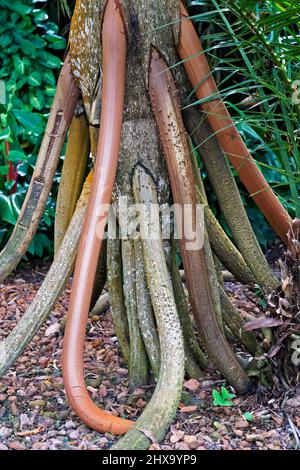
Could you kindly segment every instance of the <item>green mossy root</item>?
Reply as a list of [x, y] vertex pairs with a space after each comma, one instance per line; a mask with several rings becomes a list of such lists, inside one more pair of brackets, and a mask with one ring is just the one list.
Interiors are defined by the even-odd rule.
[[117, 239], [109, 238], [107, 244], [107, 263], [108, 283], [108, 287], [110, 298], [110, 309], [112, 316], [113, 325], [115, 333], [118, 339], [119, 345], [125, 360], [128, 367], [130, 366], [130, 357], [129, 334], [128, 323], [124, 298], [122, 274], [122, 265], [120, 241]]
[[[130, 431], [113, 446], [111, 450], [136, 450], [147, 449], [151, 443], [151, 437], [159, 441], [163, 438], [175, 415], [180, 397], [184, 375], [184, 343], [171, 283], [164, 252], [162, 240], [160, 236], [155, 239], [143, 239], [143, 249], [147, 281], [157, 325], [161, 348], [161, 365], [157, 384], [153, 395], [141, 416], [137, 421], [134, 429]], [[142, 167], [138, 166], [135, 170], [133, 180], [135, 199], [137, 203], [145, 202], [157, 204], [156, 188], [150, 175], [146, 173]], [[147, 228], [149, 220], [142, 215], [140, 219], [141, 227]]]
[[123, 281], [123, 288], [128, 322], [130, 342], [129, 380], [131, 387], [134, 387], [148, 384], [148, 359], [144, 343], [139, 324], [137, 299], [136, 294], [136, 275], [134, 241], [127, 239], [122, 241], [121, 245], [122, 251]]
[[258, 243], [248, 218], [237, 187], [226, 157], [216, 139], [213, 135], [212, 131], [207, 121], [199, 111], [191, 110], [186, 117], [187, 126], [193, 140], [196, 144], [206, 168], [212, 186], [217, 196], [223, 214], [235, 240], [238, 249], [252, 273], [257, 283], [268, 288], [276, 289], [278, 286], [278, 282], [272, 273]]
[[46, 319], [63, 289], [72, 271], [76, 256], [84, 217], [86, 210], [87, 202], [90, 191], [90, 179], [88, 178], [83, 188], [82, 193], [67, 231], [56, 257], [51, 266], [43, 283], [31, 304], [17, 325], [8, 336], [0, 344], [0, 377], [12, 366]]
[[158, 377], [160, 366], [160, 347], [158, 335], [152, 308], [150, 295], [148, 290], [144, 262], [142, 244], [140, 239], [134, 240], [135, 258], [136, 291], [137, 310], [140, 328], [147, 353], [154, 376], [156, 379]]

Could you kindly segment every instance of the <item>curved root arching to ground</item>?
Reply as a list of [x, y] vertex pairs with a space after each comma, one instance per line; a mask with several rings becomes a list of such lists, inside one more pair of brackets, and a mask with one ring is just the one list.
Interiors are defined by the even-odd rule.
[[[55, 259], [37, 295], [19, 323], [6, 339], [0, 343], [0, 375], [4, 374], [22, 352], [53, 307], [76, 263], [64, 341], [63, 373], [67, 395], [72, 408], [87, 425], [99, 431], [125, 434], [113, 448], [118, 449], [143, 449], [149, 447], [152, 439], [161, 440], [175, 416], [185, 375], [197, 377], [212, 364], [239, 393], [248, 391], [252, 382], [247, 372], [261, 366], [258, 359], [263, 355], [263, 334], [245, 330], [245, 322], [226, 294], [219, 271], [220, 262], [241, 282], [260, 285], [266, 292], [277, 289], [279, 282], [272, 273], [263, 255], [247, 218], [227, 157], [237, 170], [243, 183], [280, 237], [286, 242], [291, 221], [255, 165], [234, 125], [229, 126], [232, 138], [228, 139], [228, 121], [232, 121], [222, 100], [209, 101], [201, 109], [181, 115], [180, 100], [188, 96], [190, 88], [184, 69], [199, 99], [218, 92], [193, 26], [189, 20], [178, 21], [186, 12], [179, 0], [168, 0], [156, 3], [153, 16], [153, 0], [98, 0], [94, 2], [77, 0], [70, 33], [70, 52], [63, 69], [36, 169], [15, 231], [0, 257], [0, 276], [1, 280], [14, 269], [34, 235], [48, 195], [65, 134], [73, 117], [57, 206]], [[107, 259], [107, 277], [113, 323], [120, 348], [128, 367], [131, 387], [156, 382], [153, 397], [136, 423], [116, 417], [98, 408], [92, 401], [84, 383], [83, 353], [86, 322], [94, 290], [98, 295], [104, 280], [94, 282], [97, 269]], [[153, 204], [166, 204], [170, 202], [192, 206], [192, 225], [196, 232], [204, 232], [204, 247], [187, 248], [191, 241], [183, 236], [179, 244], [188, 292], [187, 300], [177, 262], [179, 252], [175, 239], [163, 240], [160, 223], [149, 225], [147, 214]], [[124, 196], [131, 203], [144, 204], [139, 220], [141, 232], [155, 230], [155, 237], [125, 238], [121, 222], [118, 227], [119, 238], [102, 243], [108, 213], [106, 205], [112, 200], [118, 205]], [[201, 145], [200, 153], [224, 216], [232, 233], [232, 240], [227, 236], [210, 209], [192, 149]], [[240, 342], [249, 359], [246, 364], [233, 350], [227, 339], [227, 330]], [[93, 176], [88, 177], [79, 196], [90, 150], [95, 161]], [[79, 89], [86, 115], [76, 116], [75, 108]], [[196, 217], [196, 202], [204, 205], [205, 227]], [[135, 14], [140, 28], [136, 32], [130, 20]], [[178, 61], [177, 50], [185, 66], [168, 67]], [[100, 131], [97, 126], [101, 107]], [[184, 122], [191, 136], [188, 140]], [[204, 144], [210, 136], [210, 145]], [[192, 319], [188, 303], [192, 306]]]
[[56, 92], [52, 106], [45, 133], [41, 146], [35, 168], [27, 194], [13, 232], [5, 247], [0, 254], [0, 281], [4, 280], [6, 276], [10, 274], [17, 265], [27, 250], [36, 232], [40, 220], [43, 214], [45, 206], [51, 187], [66, 135], [79, 97], [79, 93], [70, 70], [69, 56], [67, 56], [58, 81]]
[[56, 204], [55, 223], [54, 244], [55, 254], [59, 249], [60, 245], [66, 232], [75, 210], [77, 201], [80, 195], [84, 179], [90, 149], [89, 128], [85, 114], [81, 114], [73, 117], [70, 127], [67, 146], [59, 186]]

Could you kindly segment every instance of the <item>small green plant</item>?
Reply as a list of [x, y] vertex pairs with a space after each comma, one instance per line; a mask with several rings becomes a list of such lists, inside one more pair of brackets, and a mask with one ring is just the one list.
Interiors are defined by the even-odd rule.
[[221, 388], [221, 392], [215, 389], [212, 391], [213, 403], [214, 406], [221, 406], [219, 407], [228, 406], [232, 406], [233, 404], [232, 399], [236, 397], [236, 395], [232, 393], [230, 393], [223, 385]]
[[253, 414], [250, 412], [246, 412], [243, 414], [243, 418], [248, 422], [253, 422], [254, 420]]
[[265, 299], [265, 295], [261, 288], [258, 286], [256, 286], [256, 289], [254, 293], [257, 298], [260, 300], [258, 300], [258, 304], [262, 309], [266, 308], [268, 304], [267, 303]]

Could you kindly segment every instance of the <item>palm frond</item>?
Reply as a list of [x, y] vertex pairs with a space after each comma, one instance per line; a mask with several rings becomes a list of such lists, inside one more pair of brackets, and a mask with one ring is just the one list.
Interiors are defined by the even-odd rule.
[[58, 8], [58, 12], [64, 14], [62, 15], [71, 17], [71, 8], [68, 2], [68, 0], [57, 0]]
[[[192, 10], [195, 24], [200, 34], [204, 49], [210, 63], [222, 97], [226, 102], [254, 157], [260, 164], [273, 187], [284, 186], [289, 188], [294, 207], [294, 215], [300, 216], [300, 187], [299, 183], [300, 165], [299, 145], [300, 141], [299, 125], [300, 107], [292, 98], [296, 81], [300, 79], [300, 8], [298, 0], [283, 1], [267, 0], [263, 2], [255, 0], [191, 0], [188, 6], [197, 7]], [[245, 109], [242, 103], [247, 100], [252, 104]], [[206, 97], [207, 102], [214, 97]]]

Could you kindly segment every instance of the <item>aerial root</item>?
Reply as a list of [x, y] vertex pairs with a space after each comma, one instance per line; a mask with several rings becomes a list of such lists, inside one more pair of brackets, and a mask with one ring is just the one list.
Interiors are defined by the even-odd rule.
[[107, 243], [107, 260], [108, 282], [108, 287], [110, 299], [110, 308], [114, 330], [117, 337], [119, 345], [126, 363], [129, 369], [130, 361], [129, 330], [124, 297], [122, 273], [122, 265], [120, 241], [121, 240], [110, 238]]
[[75, 210], [77, 201], [80, 195], [84, 179], [90, 149], [89, 128], [86, 116], [82, 114], [79, 116], [74, 115], [70, 127], [66, 151], [61, 175], [56, 203], [54, 235], [54, 252], [56, 254], [67, 230], [69, 224]]
[[90, 186], [91, 176], [89, 176], [84, 186], [73, 216], [61, 245], [58, 251], [56, 258], [53, 262], [40, 288], [31, 304], [17, 325], [8, 336], [0, 344], [0, 376], [2, 376], [14, 363], [39, 329], [46, 319], [57, 300], [65, 285], [72, 271], [78, 248], [80, 235], [90, 190]]
[[[152, 48], [150, 61], [149, 84], [150, 97], [153, 110], [160, 136], [169, 174], [174, 202], [182, 208], [189, 204], [193, 209], [193, 227], [197, 229], [197, 218], [196, 213], [197, 197], [194, 185], [193, 172], [189, 155], [189, 148], [184, 129], [174, 81], [170, 70], [157, 50]], [[212, 291], [212, 283], [209, 277], [214, 271], [208, 272], [206, 264], [211, 254], [207, 249], [205, 254], [202, 249], [190, 247], [190, 240], [186, 239], [185, 232], [180, 241], [180, 246], [191, 304], [199, 335], [208, 355], [223, 376], [240, 392], [245, 392], [248, 388], [250, 382], [245, 372], [239, 363], [226, 340], [222, 327], [222, 316], [214, 310], [220, 301], [216, 285]], [[178, 232], [181, 233], [181, 227], [178, 227]]]
[[123, 288], [128, 322], [130, 342], [129, 381], [131, 386], [146, 385], [148, 382], [148, 365], [147, 356], [143, 339], [140, 328], [138, 313], [139, 306], [137, 303], [136, 288], [136, 276], [135, 253], [134, 244], [133, 240], [122, 240], [122, 253], [123, 281], [124, 283]]
[[[153, 396], [135, 425], [134, 429], [130, 431], [113, 446], [112, 450], [124, 450], [147, 449], [151, 442], [150, 436], [159, 441], [163, 438], [175, 415], [180, 397], [184, 375], [184, 344], [174, 296], [164, 252], [163, 243], [160, 237], [143, 239], [143, 254], [149, 291], [156, 320], [161, 349], [161, 362], [157, 384]], [[150, 175], [146, 173], [143, 167], [137, 166], [134, 172], [133, 181], [135, 200], [138, 203], [157, 204], [156, 188]], [[146, 228], [149, 220], [142, 211], [140, 219], [142, 230]]]
[[[256, 282], [263, 286], [274, 289], [278, 288], [278, 283], [271, 271], [258, 243], [248, 218], [238, 189], [227, 160], [216, 138], [212, 135], [212, 131], [207, 120], [202, 118], [200, 113], [196, 111], [192, 111], [187, 116], [188, 129], [194, 141], [197, 146], [201, 145], [200, 150], [201, 156], [208, 174], [210, 182], [217, 196], [222, 212], [231, 231], [236, 244], [237, 248], [251, 271]], [[207, 136], [212, 136], [207, 142]]]
[[91, 317], [92, 316], [96, 316], [101, 314], [106, 310], [109, 308], [111, 302], [110, 301], [110, 296], [108, 292], [103, 293], [105, 294], [100, 295], [100, 296], [94, 306], [90, 312]]
[[70, 70], [69, 58], [67, 57], [63, 66], [57, 85], [56, 92], [47, 125], [35, 167], [27, 193], [12, 235], [0, 254], [0, 282], [4, 280], [15, 268], [27, 250], [36, 232], [38, 225], [43, 213], [48, 196], [50, 192], [54, 176], [67, 131], [74, 113], [79, 94]]
[[207, 358], [201, 349], [195, 335], [194, 327], [189, 312], [187, 301], [178, 268], [176, 257], [175, 243], [173, 241], [172, 246], [172, 256], [170, 273], [173, 285], [174, 295], [177, 307], [178, 314], [182, 329], [184, 340], [186, 360], [185, 361], [185, 367], [188, 375], [192, 378], [196, 378], [202, 376], [201, 369], [206, 369], [208, 364]]
[[142, 244], [140, 239], [134, 240], [135, 262], [136, 290], [136, 295], [137, 313], [141, 332], [154, 377], [157, 379], [160, 367], [160, 347], [158, 335], [149, 292], [146, 279], [144, 262]]
[[[214, 134], [229, 159], [236, 170], [243, 184], [274, 230], [286, 244], [287, 242], [287, 234], [292, 222], [288, 214], [270, 187], [260, 171], [242, 139], [229, 113], [217, 87], [202, 47], [201, 42], [192, 23], [188, 18], [188, 14], [182, 2], [180, 2], [180, 12], [183, 19], [180, 24], [181, 32], [177, 49], [191, 83], [202, 109], [206, 113], [212, 132], [205, 135]], [[214, 99], [206, 100], [213, 95]], [[260, 274], [265, 274], [262, 269]], [[231, 197], [235, 201], [233, 193]], [[240, 249], [246, 260], [246, 256]], [[219, 182], [223, 181], [220, 177]]]
[[86, 324], [88, 317], [95, 277], [108, 214], [107, 206], [111, 200], [117, 167], [120, 146], [125, 89], [126, 52], [127, 48], [124, 20], [120, 4], [113, 0], [107, 0], [101, 29], [102, 49], [103, 82], [102, 89], [102, 104], [99, 139], [96, 158], [93, 181], [76, 262], [64, 337], [62, 364], [65, 388], [68, 399], [74, 411], [82, 421], [95, 430], [102, 432], [111, 432], [118, 435], [124, 433], [134, 425], [131, 421], [114, 416], [96, 406], [91, 399], [85, 383], [83, 358]]
[[223, 264], [233, 275], [237, 280], [244, 284], [251, 284], [255, 283], [255, 279], [251, 271], [248, 267], [243, 257], [227, 235], [210, 208], [206, 197], [205, 190], [194, 155], [192, 152], [191, 157], [198, 200], [204, 207], [204, 215], [205, 223], [211, 245], [213, 251]]

